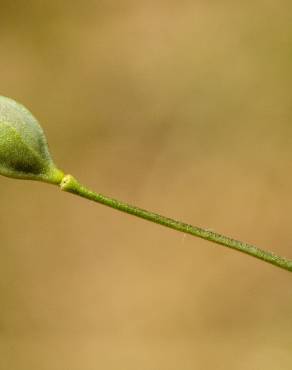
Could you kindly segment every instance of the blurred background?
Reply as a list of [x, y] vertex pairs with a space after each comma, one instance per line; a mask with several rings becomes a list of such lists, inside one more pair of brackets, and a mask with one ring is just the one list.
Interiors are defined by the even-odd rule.
[[[292, 127], [292, 46], [292, 4], [288, 1], [219, 2], [178, 0], [70, 1], [15, 0], [1, 3], [0, 46], [1, 95], [12, 97], [26, 105], [43, 124], [55, 162], [66, 172], [73, 174], [92, 189], [139, 206], [200, 226], [206, 227], [292, 258], [291, 197]], [[0, 282], [0, 368], [4, 370], [110, 370], [273, 369], [292, 369], [292, 300], [291, 277], [287, 272], [222, 247], [143, 221], [60, 191], [54, 186], [0, 177], [0, 231], [1, 235]]]

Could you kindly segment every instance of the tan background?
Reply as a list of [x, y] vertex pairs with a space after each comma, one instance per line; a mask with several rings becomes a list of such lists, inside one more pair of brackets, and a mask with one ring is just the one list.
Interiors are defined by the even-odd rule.
[[[291, 1], [254, 1], [250, 2], [162, 0], [86, 1], [19, 1], [1, 2], [0, 48], [1, 94], [12, 97], [25, 104], [41, 121], [49, 140], [51, 150], [59, 166], [96, 190], [134, 204], [199, 225], [204, 226], [292, 257], [291, 211], [292, 207], [292, 72], [292, 10]], [[61, 192], [53, 186], [4, 178], [0, 179], [1, 212], [0, 217], [1, 248], [0, 269], [0, 369], [7, 370], [210, 370], [285, 370], [292, 368], [292, 279], [288, 273], [243, 255], [117, 212]]]

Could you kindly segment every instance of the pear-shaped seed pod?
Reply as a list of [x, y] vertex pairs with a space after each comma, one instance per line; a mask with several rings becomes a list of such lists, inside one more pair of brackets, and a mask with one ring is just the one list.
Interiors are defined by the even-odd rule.
[[22, 105], [7, 97], [0, 96], [0, 174], [5, 176], [24, 179], [38, 180], [53, 183], [60, 183], [64, 175], [61, 171], [57, 169], [53, 161], [49, 152], [47, 142], [43, 130], [34, 116]]

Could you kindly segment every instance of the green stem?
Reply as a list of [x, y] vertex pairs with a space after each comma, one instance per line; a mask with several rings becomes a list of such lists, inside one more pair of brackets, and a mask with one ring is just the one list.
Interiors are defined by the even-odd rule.
[[278, 256], [271, 252], [262, 250], [252, 245], [224, 236], [212, 231], [201, 228], [175, 220], [128, 204], [89, 190], [83, 186], [71, 175], [65, 175], [60, 185], [61, 189], [88, 199], [127, 213], [147, 220], [176, 230], [188, 234], [213, 242], [249, 255], [288, 271], [292, 271], [292, 261], [283, 257]]

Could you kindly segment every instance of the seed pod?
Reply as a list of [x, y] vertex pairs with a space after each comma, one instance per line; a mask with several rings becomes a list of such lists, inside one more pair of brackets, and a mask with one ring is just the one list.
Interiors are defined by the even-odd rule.
[[49, 152], [47, 142], [43, 130], [36, 119], [25, 107], [11, 99], [6, 97], [0, 96], [0, 174], [6, 176], [15, 178], [37, 180], [56, 184], [60, 183], [64, 175], [55, 165]]

